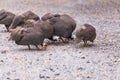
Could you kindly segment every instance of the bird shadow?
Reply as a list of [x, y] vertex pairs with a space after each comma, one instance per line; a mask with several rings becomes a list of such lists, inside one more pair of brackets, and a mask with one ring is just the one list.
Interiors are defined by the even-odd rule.
[[67, 45], [73, 43], [73, 40], [68, 41], [70, 42], [64, 42], [58, 43], [54, 41], [51, 41], [47, 44], [50, 45], [58, 46]]
[[43, 50], [35, 48], [27, 49], [29, 48], [21, 48], [17, 50], [20, 51], [45, 51], [47, 50]]
[[78, 44], [77, 43], [76, 48], [90, 48], [97, 47], [97, 45], [95, 44], [88, 44], [86, 45], [82, 44]]
[[66, 43], [59, 43], [51, 42], [49, 43], [48, 44], [48, 45], [52, 45], [56, 46], [68, 44]]

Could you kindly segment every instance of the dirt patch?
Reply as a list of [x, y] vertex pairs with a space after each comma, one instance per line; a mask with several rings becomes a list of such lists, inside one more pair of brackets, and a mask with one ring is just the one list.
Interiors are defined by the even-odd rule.
[[85, 23], [88, 23], [92, 25], [96, 28], [97, 32], [97, 37], [93, 46], [87, 47], [82, 47], [83, 43], [76, 45], [72, 42], [68, 44], [54, 45], [49, 45], [46, 51], [30, 50], [28, 50], [27, 46], [19, 46], [14, 43], [15, 42], [8, 41], [9, 35], [9, 33], [4, 31], [6, 30], [4, 26], [5, 25], [0, 25], [0, 80], [120, 80], [120, 74], [119, 76], [120, 71], [119, 66], [120, 68], [120, 42], [120, 19], [120, 1], [118, 0], [68, 0], [70, 1], [64, 0], [51, 0], [53, 1], [47, 0], [0, 0], [0, 9], [3, 9], [8, 10], [18, 15], [28, 10], [31, 10], [37, 14], [41, 17], [44, 14], [48, 12], [57, 13], [64, 13], [68, 14], [74, 18], [76, 20], [77, 24], [77, 28], [81, 25]]

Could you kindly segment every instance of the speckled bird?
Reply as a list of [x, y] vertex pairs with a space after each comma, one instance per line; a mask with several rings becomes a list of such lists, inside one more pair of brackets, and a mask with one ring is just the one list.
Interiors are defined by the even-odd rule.
[[61, 37], [68, 39], [72, 39], [72, 33], [75, 29], [76, 27], [76, 23], [74, 19], [68, 15], [66, 14], [54, 14], [48, 13], [41, 17], [41, 18], [43, 21], [48, 20], [50, 21], [54, 28], [54, 35], [56, 35], [60, 37], [61, 40], [63, 38]]
[[93, 43], [96, 37], [96, 30], [92, 25], [88, 24], [85, 24], [83, 25], [79, 28], [76, 30], [76, 42], [81, 42], [79, 41], [83, 40], [85, 47], [87, 45], [87, 41], [89, 41]]

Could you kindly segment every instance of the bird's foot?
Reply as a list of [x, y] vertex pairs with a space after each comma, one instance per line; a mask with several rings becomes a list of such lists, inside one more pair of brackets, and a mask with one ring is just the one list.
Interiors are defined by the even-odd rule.
[[47, 43], [43, 43], [39, 48], [39, 50], [44, 50], [42, 51], [46, 50], [47, 46]]
[[57, 44], [59, 44], [63, 43], [63, 40], [61, 39], [56, 39], [58, 40], [54, 42]]
[[63, 43], [69, 43], [69, 39], [65, 38], [63, 38]]

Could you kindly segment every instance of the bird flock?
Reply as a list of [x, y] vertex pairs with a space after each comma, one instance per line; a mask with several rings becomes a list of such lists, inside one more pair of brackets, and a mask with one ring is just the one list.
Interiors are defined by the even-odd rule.
[[[94, 41], [96, 37], [96, 30], [92, 25], [88, 24], [84, 24], [79, 27], [75, 32], [75, 36], [77, 37], [73, 38], [72, 35], [73, 32], [76, 28], [76, 21], [70, 16], [66, 14], [61, 14], [47, 13], [40, 18], [39, 16], [31, 11], [27, 11], [23, 13], [20, 15], [16, 15], [11, 12], [7, 11], [3, 9], [1, 10], [0, 11], [0, 24], [4, 24], [8, 32], [10, 32], [10, 36], [9, 40], [15, 41], [14, 42], [18, 45], [27, 45], [30, 50], [30, 45], [34, 45], [37, 49], [42, 50], [46, 50], [46, 48], [48, 44], [49, 43], [45, 42], [45, 39], [47, 39], [55, 43], [67, 43], [71, 40], [76, 41], [74, 42], [78, 43], [82, 41], [83, 41], [85, 46], [87, 46], [87, 41], [94, 42]], [[56, 39], [54, 39], [54, 36], [58, 36], [58, 38]]]

